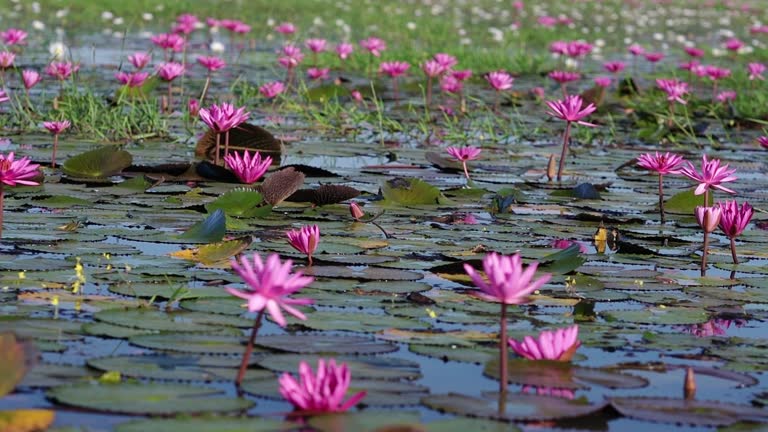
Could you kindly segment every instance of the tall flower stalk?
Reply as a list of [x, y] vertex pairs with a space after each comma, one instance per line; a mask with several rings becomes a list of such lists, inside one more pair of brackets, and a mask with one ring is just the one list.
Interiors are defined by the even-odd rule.
[[67, 120], [62, 121], [44, 122], [43, 125], [47, 130], [53, 134], [53, 144], [51, 160], [51, 167], [54, 168], [56, 167], [56, 158], [59, 136], [63, 131], [67, 129], [71, 126], [71, 122]]
[[664, 207], [663, 176], [666, 174], [680, 174], [680, 166], [683, 161], [682, 156], [672, 154], [668, 152], [663, 155], [656, 151], [655, 154], [647, 153], [638, 157], [638, 165], [648, 170], [655, 171], [658, 173], [658, 188], [659, 202], [660, 220], [663, 225], [666, 221]]
[[544, 274], [537, 279], [533, 279], [539, 262], [534, 262], [524, 268], [520, 254], [509, 256], [492, 253], [485, 256], [483, 260], [483, 269], [487, 278], [487, 282], [470, 264], [464, 264], [465, 271], [480, 290], [476, 295], [480, 298], [489, 301], [500, 303], [501, 307], [500, 315], [499, 364], [500, 387], [499, 410], [503, 410], [503, 402], [506, 398], [508, 382], [508, 348], [507, 325], [507, 306], [520, 304], [528, 301], [528, 295], [537, 290], [551, 279], [551, 274]]
[[258, 254], [254, 254], [251, 260], [243, 255], [239, 261], [233, 258], [231, 262], [232, 269], [249, 285], [245, 291], [233, 288], [225, 289], [232, 295], [247, 300], [247, 307], [249, 312], [258, 312], [250, 336], [235, 382], [237, 387], [240, 386], [247, 370], [250, 356], [253, 350], [254, 343], [265, 312], [268, 311], [273, 320], [281, 327], [285, 327], [287, 323], [281, 309], [301, 320], [306, 320], [306, 316], [293, 305], [307, 305], [312, 303], [312, 299], [300, 299], [287, 297], [313, 282], [313, 277], [305, 276], [300, 272], [291, 273], [292, 260], [281, 262], [278, 254], [270, 254], [264, 262]]
[[593, 113], [596, 109], [595, 105], [591, 103], [585, 106], [581, 97], [577, 95], [568, 95], [563, 100], [551, 101], [546, 102], [549, 109], [546, 113], [553, 117], [559, 118], [566, 121], [566, 127], [563, 134], [563, 141], [561, 155], [558, 167], [557, 180], [561, 182], [566, 157], [567, 155], [570, 136], [571, 125], [574, 123], [590, 127], [597, 127], [593, 124], [581, 120]]
[[692, 180], [700, 182], [693, 194], [697, 195], [704, 194], [704, 206], [710, 206], [709, 193], [709, 189], [717, 189], [730, 194], [735, 194], [735, 191], [721, 185], [724, 183], [731, 182], [738, 179], [734, 174], [736, 170], [730, 169], [728, 164], [722, 165], [719, 159], [708, 160], [706, 153], [702, 157], [701, 172], [697, 171], [695, 167], [691, 162], [687, 162], [687, 166], [680, 169], [680, 173]]
[[721, 211], [721, 217], [718, 225], [721, 230], [729, 239], [732, 258], [734, 264], [739, 264], [738, 258], [736, 253], [735, 238], [742, 234], [752, 218], [754, 211], [752, 207], [748, 202], [744, 202], [740, 207], [736, 201], [727, 200], [717, 204]]
[[721, 218], [721, 208], [718, 206], [709, 207], [703, 206], [697, 206], [695, 210], [695, 216], [698, 223], [703, 231], [703, 247], [700, 272], [703, 278], [706, 274], [707, 259], [709, 244], [709, 234], [712, 233], [719, 223]]

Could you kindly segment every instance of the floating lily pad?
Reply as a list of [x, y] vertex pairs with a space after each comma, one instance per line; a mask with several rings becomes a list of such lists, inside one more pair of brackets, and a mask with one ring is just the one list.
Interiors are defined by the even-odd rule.
[[14, 333], [0, 333], [0, 397], [10, 393], [23, 378], [27, 371], [28, 363], [32, 361], [31, 352], [28, 347], [17, 341]]
[[0, 431], [7, 432], [32, 432], [46, 430], [53, 423], [55, 416], [55, 412], [51, 410], [35, 409], [23, 409], [21, 410], [0, 410]]
[[208, 332], [216, 330], [221, 326], [238, 327], [248, 328], [252, 324], [251, 320], [234, 317], [193, 312], [164, 312], [148, 309], [113, 309], [99, 312], [94, 315], [95, 320], [111, 324], [146, 330], [188, 332]]
[[96, 179], [105, 178], [119, 173], [132, 164], [132, 158], [131, 154], [114, 146], [105, 146], [100, 148], [86, 152], [70, 158], [63, 163], [62, 168], [64, 173], [71, 177], [87, 179]]
[[296, 425], [278, 420], [261, 417], [211, 417], [202, 416], [191, 418], [157, 419], [131, 421], [117, 425], [115, 432], [164, 432], [175, 430], [189, 432], [276, 432], [293, 430]]
[[391, 430], [396, 431], [403, 430], [408, 431], [419, 425], [420, 415], [416, 412], [384, 412], [366, 411], [357, 413], [332, 414], [312, 417], [309, 421], [308, 424], [320, 432], [379, 432]]
[[213, 202], [206, 204], [205, 208], [209, 212], [213, 212], [220, 210], [224, 211], [226, 215], [241, 218], [263, 217], [271, 213], [271, 206], [263, 205], [263, 198], [260, 193], [252, 189], [234, 189], [222, 195]]
[[100, 384], [84, 383], [57, 387], [50, 390], [47, 396], [57, 403], [95, 411], [129, 414], [148, 415], [169, 415], [183, 413], [228, 412], [246, 410], [254, 404], [246, 399], [223, 397], [223, 391], [210, 388], [173, 384], [138, 383]]
[[448, 201], [440, 192], [437, 188], [417, 178], [395, 178], [385, 182], [381, 189], [384, 199], [393, 204], [407, 205], [433, 205], [447, 203]]
[[179, 239], [199, 243], [207, 243], [220, 241], [224, 236], [226, 232], [226, 220], [224, 210], [217, 209], [202, 221], [195, 224], [182, 234], [178, 236]]
[[605, 311], [601, 313], [607, 320], [618, 320], [616, 321], [644, 324], [660, 324], [673, 325], [702, 323], [708, 321], [710, 316], [705, 310], [697, 308], [677, 307], [654, 307], [641, 310], [609, 311]]
[[[427, 395], [429, 391], [426, 387], [407, 382], [363, 379], [353, 378], [345, 396], [350, 397], [362, 391], [366, 391], [366, 397], [360, 402], [366, 405], [381, 406], [395, 406], [418, 405], [421, 398]], [[279, 392], [279, 383], [277, 379], [269, 379], [244, 381], [242, 389], [248, 393], [261, 397], [279, 400], [284, 399]]]
[[[337, 364], [347, 363], [352, 376], [358, 379], [379, 379], [386, 380], [409, 379], [418, 379], [420, 375], [418, 363], [395, 358], [373, 356], [361, 357], [351, 357], [335, 356]], [[267, 356], [259, 360], [258, 364], [265, 368], [279, 372], [297, 373], [300, 362], [304, 361], [316, 366], [318, 358], [323, 358], [327, 356], [307, 354], [280, 354]]]
[[290, 316], [286, 318], [290, 324], [300, 324], [307, 327], [318, 330], [329, 330], [340, 331], [342, 330], [364, 332], [375, 332], [389, 328], [408, 329], [422, 329], [430, 327], [429, 323], [424, 322], [411, 319], [402, 318], [386, 315], [382, 315], [362, 313], [342, 313], [334, 311], [318, 311], [310, 314], [310, 318], [305, 321]]
[[424, 278], [422, 274], [410, 271], [402, 270], [373, 267], [368, 267], [358, 270], [347, 267], [337, 266], [312, 266], [304, 269], [304, 274], [320, 277], [351, 279], [381, 281], [412, 281]]
[[205, 265], [213, 265], [229, 259], [243, 251], [252, 243], [253, 239], [249, 236], [204, 245], [193, 249], [187, 249], [169, 254], [176, 258], [184, 259], [201, 263]]
[[507, 396], [504, 411], [499, 414], [498, 407], [498, 400], [494, 398], [485, 399], [452, 393], [428, 396], [422, 399], [422, 403], [433, 409], [457, 415], [505, 420], [542, 421], [581, 417], [595, 413], [603, 409], [602, 405], [593, 405], [581, 400], [571, 400], [563, 398], [524, 394], [511, 394]]
[[623, 415], [634, 418], [651, 421], [704, 426], [726, 426], [741, 421], [768, 422], [768, 413], [763, 409], [750, 406], [724, 403], [719, 402], [664, 398], [643, 397], [610, 398], [610, 404]]
[[282, 351], [298, 353], [323, 354], [377, 354], [391, 352], [397, 350], [396, 346], [389, 343], [377, 341], [366, 337], [306, 334], [302, 335], [271, 335], [259, 336], [256, 341], [256, 345], [266, 348]]
[[[594, 386], [615, 389], [633, 389], [646, 387], [649, 383], [646, 379], [635, 375], [625, 374], [610, 370], [577, 366], [568, 362], [548, 361], [544, 360], [534, 361], [523, 359], [511, 359], [509, 363], [509, 382], [517, 384], [537, 387], [571, 389], [585, 389]], [[499, 376], [499, 367], [498, 358], [494, 358], [485, 365], [484, 374], [498, 380]]]
[[[162, 333], [160, 334], [137, 335], [130, 338], [131, 343], [141, 347], [166, 351], [189, 353], [212, 354], [241, 354], [244, 350], [246, 340], [243, 336], [227, 335], [193, 334], [183, 333]], [[257, 352], [262, 350], [256, 348]]]

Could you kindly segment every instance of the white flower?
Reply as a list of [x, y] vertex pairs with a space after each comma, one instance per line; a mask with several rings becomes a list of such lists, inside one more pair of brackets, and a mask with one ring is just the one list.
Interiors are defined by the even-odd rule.
[[55, 16], [60, 19], [63, 18], [68, 15], [69, 11], [70, 10], [65, 9], [61, 9], [56, 12]]
[[31, 4], [31, 8], [33, 12], [33, 13], [38, 14], [40, 13], [41, 9], [40, 3], [38, 2], [34, 2]]
[[276, 23], [274, 19], [273, 18], [269, 18], [266, 23], [268, 27], [272, 27], [275, 26]]
[[218, 41], [215, 41], [211, 42], [210, 47], [209, 47], [212, 52], [220, 53], [225, 51], [226, 49], [225, 45], [222, 43]]
[[102, 11], [101, 18], [104, 20], [111, 20], [114, 16], [112, 12], [108, 11], [104, 11], [103, 13]]
[[65, 56], [67, 51], [67, 47], [60, 41], [52, 42], [49, 46], [48, 50], [52, 57], [57, 60], [62, 60]]
[[118, 17], [113, 20], [113, 25], [114, 25], [118, 26], [123, 24], [124, 23], [124, 19], [122, 17]]
[[146, 21], [151, 21], [153, 18], [153, 14], [151, 13], [143, 13], [142, 15], [142, 19]]
[[32, 23], [33, 30], [34, 29], [40, 31], [44, 30], [45, 29], [45, 25], [42, 21], [36, 20], [35, 19]]
[[406, 27], [410, 30], [415, 30], [417, 26], [416, 25], [414, 22], [408, 22], [406, 25]]

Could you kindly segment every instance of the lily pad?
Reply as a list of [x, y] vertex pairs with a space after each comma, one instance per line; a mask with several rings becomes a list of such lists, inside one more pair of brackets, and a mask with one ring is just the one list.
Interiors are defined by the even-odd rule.
[[213, 417], [200, 416], [192, 418], [157, 419], [131, 421], [117, 425], [115, 432], [165, 432], [175, 430], [189, 432], [276, 432], [295, 430], [296, 425], [278, 420], [261, 417]]
[[378, 354], [390, 352], [397, 350], [395, 345], [364, 337], [308, 334], [302, 335], [271, 335], [259, 336], [256, 340], [256, 345], [270, 349], [295, 353], [324, 354]]
[[431, 408], [443, 412], [465, 416], [487, 418], [511, 421], [540, 421], [582, 417], [595, 413], [603, 409], [603, 405], [593, 405], [581, 400], [571, 400], [563, 398], [525, 394], [511, 394], [507, 396], [503, 412], [499, 413], [497, 398], [490, 398], [486, 399], [452, 393], [428, 396], [422, 399], [422, 403]]
[[411, 205], [434, 205], [447, 203], [448, 201], [440, 192], [437, 188], [417, 178], [396, 178], [385, 182], [381, 189], [382, 194], [387, 202], [406, 206]]
[[96, 411], [127, 414], [148, 415], [170, 415], [183, 413], [230, 412], [245, 410], [251, 407], [254, 403], [245, 399], [225, 397], [223, 391], [210, 388], [175, 384], [142, 383], [95, 384], [91, 383], [54, 387], [46, 395], [56, 403]]
[[[620, 373], [612, 370], [577, 366], [567, 362], [549, 361], [543, 360], [533, 361], [525, 359], [511, 359], [508, 364], [509, 382], [517, 384], [537, 387], [571, 389], [586, 389], [593, 385], [605, 388], [616, 389], [633, 389], [646, 387], [649, 381], [644, 378], [633, 375]], [[498, 380], [499, 376], [498, 358], [494, 358], [485, 365], [484, 374]]]
[[104, 146], [75, 156], [66, 160], [62, 166], [63, 172], [69, 176], [77, 178], [90, 179], [96, 179], [105, 178], [119, 173], [132, 164], [132, 157], [130, 153], [115, 146]]
[[[406, 360], [394, 358], [373, 356], [360, 357], [336, 356], [336, 364], [347, 363], [352, 376], [359, 379], [375, 379], [390, 380], [405, 379], [412, 380], [421, 377], [418, 363]], [[279, 372], [297, 373], [300, 361], [307, 362], [311, 365], [317, 365], [317, 359], [327, 357], [322, 355], [302, 354], [279, 354], [267, 356], [257, 362], [262, 367]]]
[[182, 234], [178, 236], [179, 239], [198, 243], [207, 243], [220, 241], [224, 236], [226, 232], [226, 220], [224, 210], [217, 209], [203, 220], [193, 225]]
[[271, 206], [263, 205], [263, 198], [260, 193], [252, 189], [242, 189], [238, 188], [230, 191], [222, 195], [213, 202], [206, 204], [205, 208], [209, 212], [213, 212], [220, 210], [224, 211], [226, 215], [241, 218], [263, 217], [271, 213]]
[[624, 397], [610, 399], [610, 404], [623, 415], [628, 417], [650, 421], [703, 426], [727, 426], [741, 421], [768, 422], [768, 412], [763, 409], [750, 406], [708, 401], [646, 397]]
[[246, 236], [228, 240], [222, 241], [201, 246], [197, 248], [183, 250], [171, 253], [170, 256], [200, 263], [206, 265], [214, 265], [223, 262], [247, 249], [253, 240], [250, 236]]

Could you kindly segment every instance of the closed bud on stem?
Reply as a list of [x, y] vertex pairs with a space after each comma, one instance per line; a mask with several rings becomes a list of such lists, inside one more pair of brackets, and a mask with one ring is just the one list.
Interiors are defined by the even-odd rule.
[[696, 388], [696, 384], [695, 377], [692, 367], [687, 367], [686, 371], [683, 390], [684, 395], [684, 399], [691, 400], [695, 398]]
[[547, 176], [549, 180], [550, 181], [551, 181], [555, 178], [556, 174], [556, 162], [555, 155], [550, 153], [547, 168]]

